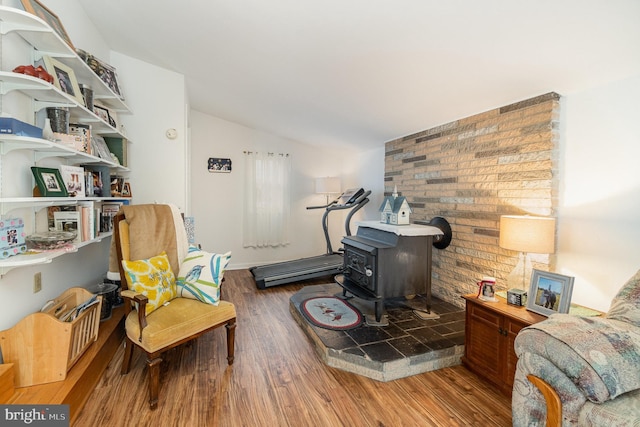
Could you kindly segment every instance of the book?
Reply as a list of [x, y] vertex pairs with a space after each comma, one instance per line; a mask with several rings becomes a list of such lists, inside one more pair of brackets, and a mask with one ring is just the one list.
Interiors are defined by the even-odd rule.
[[96, 220], [95, 210], [95, 206], [94, 202], [88, 201], [79, 201], [77, 208], [81, 213], [82, 235], [82, 241], [91, 240], [96, 238], [95, 228]]
[[101, 206], [101, 231], [103, 232], [112, 231], [113, 225], [113, 218], [117, 213], [120, 209], [123, 204], [122, 202], [103, 202]]
[[86, 193], [85, 188], [84, 174], [85, 174], [84, 168], [76, 166], [60, 165], [59, 168], [63, 182], [67, 190], [69, 197], [84, 197]]
[[119, 162], [123, 167], [128, 167], [128, 155], [127, 146], [128, 142], [126, 138], [106, 137], [104, 139], [108, 147], [109, 151], [115, 155]]
[[82, 241], [82, 230], [81, 226], [82, 222], [80, 212], [76, 211], [55, 211], [54, 214], [54, 225], [56, 230], [64, 231], [73, 232], [77, 233], [74, 242], [78, 243]]
[[91, 148], [91, 129], [90, 125], [81, 124], [77, 123], [69, 123], [69, 134], [76, 137], [77, 144], [76, 149], [79, 151], [85, 152], [92, 155]]
[[91, 139], [93, 150], [93, 154], [101, 158], [109, 161], [113, 161], [113, 158], [105, 141], [104, 138], [98, 135], [92, 135]]

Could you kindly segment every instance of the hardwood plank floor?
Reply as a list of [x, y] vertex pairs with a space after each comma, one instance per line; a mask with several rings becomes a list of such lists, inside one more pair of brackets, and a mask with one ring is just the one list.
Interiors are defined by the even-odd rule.
[[161, 388], [158, 409], [153, 411], [148, 407], [147, 372], [141, 352], [135, 351], [130, 374], [120, 375], [123, 348], [117, 352], [86, 404], [75, 425], [80, 426], [381, 426], [511, 426], [511, 401], [462, 366], [447, 368], [385, 383], [328, 367], [319, 359], [311, 343], [289, 312], [289, 297], [302, 287], [298, 284], [257, 290], [249, 270], [233, 270], [225, 273], [222, 296], [236, 305], [237, 314], [235, 363], [227, 367], [225, 331], [220, 328], [207, 334], [194, 343], [169, 351], [161, 367]]

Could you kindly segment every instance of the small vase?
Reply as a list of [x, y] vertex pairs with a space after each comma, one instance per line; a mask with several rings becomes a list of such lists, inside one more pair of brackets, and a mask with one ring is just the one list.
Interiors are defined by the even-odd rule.
[[51, 140], [52, 142], [54, 139], [54, 134], [51, 125], [50, 119], [46, 117], [45, 122], [42, 134], [43, 139]]

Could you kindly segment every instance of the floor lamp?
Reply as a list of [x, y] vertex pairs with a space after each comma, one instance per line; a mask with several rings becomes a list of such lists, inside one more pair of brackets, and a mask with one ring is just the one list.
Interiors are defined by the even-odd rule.
[[532, 266], [528, 253], [534, 253], [549, 254], [555, 252], [555, 218], [528, 216], [505, 215], [500, 217], [500, 228], [499, 247], [520, 252], [518, 262], [515, 268], [507, 277], [507, 286], [509, 289], [514, 288], [526, 291], [525, 287], [527, 282], [531, 276]]
[[339, 177], [323, 177], [319, 178], [316, 178], [316, 193], [326, 195], [326, 204], [329, 205], [329, 199], [331, 194], [339, 194], [341, 191], [341, 185]]

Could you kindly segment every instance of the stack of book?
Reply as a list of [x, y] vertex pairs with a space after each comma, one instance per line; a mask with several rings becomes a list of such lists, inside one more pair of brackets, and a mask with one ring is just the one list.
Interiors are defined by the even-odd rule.
[[49, 208], [49, 227], [56, 230], [74, 232], [76, 233], [75, 243], [96, 239], [101, 233], [111, 231], [112, 227], [113, 217], [121, 207], [122, 202], [112, 202], [99, 204], [92, 201], [78, 201], [77, 205], [69, 206], [58, 206]]

